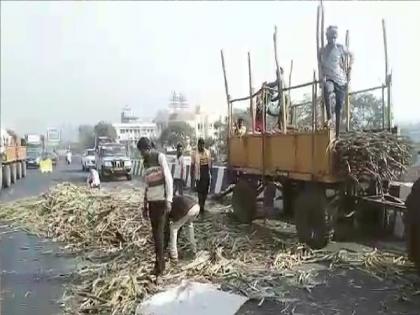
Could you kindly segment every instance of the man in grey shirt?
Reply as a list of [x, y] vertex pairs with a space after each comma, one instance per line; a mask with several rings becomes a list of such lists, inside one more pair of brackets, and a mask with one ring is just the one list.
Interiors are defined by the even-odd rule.
[[[348, 82], [350, 79], [350, 73], [353, 62], [353, 56], [347, 48], [340, 44], [336, 44], [337, 34], [337, 26], [328, 26], [326, 33], [328, 43], [321, 51], [320, 55], [321, 57], [321, 77], [323, 81], [325, 103], [328, 121], [327, 123], [329, 127], [331, 124], [331, 106], [330, 102], [332, 93], [335, 93], [336, 135], [338, 137], [341, 118], [341, 113], [348, 86]], [[346, 57], [349, 57], [349, 64], [348, 69], [346, 69]]]

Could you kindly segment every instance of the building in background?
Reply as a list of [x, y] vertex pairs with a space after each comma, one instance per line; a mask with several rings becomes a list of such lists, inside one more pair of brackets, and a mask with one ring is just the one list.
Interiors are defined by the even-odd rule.
[[153, 122], [157, 125], [159, 135], [170, 123], [184, 122], [194, 129], [196, 138], [215, 138], [216, 134], [216, 130], [214, 127], [215, 122], [221, 119], [219, 114], [213, 114], [208, 112], [198, 105], [194, 107], [191, 106], [184, 95], [173, 91], [166, 110], [159, 110]]
[[156, 138], [159, 136], [157, 125], [156, 123], [152, 122], [143, 121], [134, 115], [132, 111], [129, 107], [125, 106], [121, 113], [121, 121], [118, 123], [114, 123], [112, 124], [116, 131], [117, 135], [117, 141], [120, 143], [127, 144], [131, 147], [135, 147], [137, 142], [141, 137]]

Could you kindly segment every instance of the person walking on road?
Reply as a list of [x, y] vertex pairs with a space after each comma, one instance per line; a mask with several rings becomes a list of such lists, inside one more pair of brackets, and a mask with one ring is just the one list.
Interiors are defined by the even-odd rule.
[[137, 143], [137, 147], [141, 154], [144, 162], [144, 177], [146, 185], [144, 196], [143, 216], [150, 219], [155, 247], [155, 251], [156, 259], [153, 273], [157, 276], [162, 274], [165, 270], [164, 249], [164, 245], [168, 243], [169, 231], [169, 223], [168, 216], [171, 209], [171, 205], [173, 196], [173, 182], [172, 177], [165, 155], [152, 148], [152, 142], [147, 138], [142, 136]]
[[[321, 49], [320, 55], [321, 61], [321, 76], [323, 84], [325, 104], [328, 122], [327, 123], [328, 127], [330, 127], [332, 123], [331, 116], [331, 98], [334, 92], [335, 96], [336, 131], [336, 137], [338, 137], [339, 133], [341, 117], [341, 112], [347, 92], [348, 86], [350, 79], [351, 68], [353, 63], [353, 55], [345, 46], [336, 43], [337, 35], [337, 26], [329, 26], [326, 31], [326, 35], [328, 43], [325, 47]], [[346, 57], [349, 57], [349, 66], [346, 70]]]
[[66, 160], [67, 164], [68, 164], [70, 165], [72, 161], [72, 154], [70, 150], [68, 150], [66, 154]]
[[210, 152], [205, 147], [205, 143], [203, 138], [199, 138], [197, 145], [197, 150], [192, 161], [192, 166], [194, 169], [194, 176], [196, 183], [196, 190], [197, 190], [200, 209], [200, 214], [203, 214], [205, 210], [205, 204], [207, 197], [210, 185], [211, 177], [211, 170], [212, 164]]
[[174, 195], [178, 194], [182, 196], [183, 195], [184, 181], [184, 174], [185, 166], [183, 154], [183, 147], [181, 143], [177, 144], [177, 154], [175, 162], [174, 175], [173, 177], [174, 181]]

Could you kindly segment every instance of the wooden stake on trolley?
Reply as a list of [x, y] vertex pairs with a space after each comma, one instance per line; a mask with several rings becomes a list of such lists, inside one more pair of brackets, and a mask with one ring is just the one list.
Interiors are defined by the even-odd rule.
[[321, 62], [321, 53], [324, 46], [324, 11], [323, 7], [322, 2], [317, 8], [316, 42], [317, 48], [318, 71], [318, 75], [320, 84], [321, 92], [321, 100], [320, 104], [321, 108], [320, 108], [322, 116], [322, 125], [325, 121], [325, 117], [326, 113], [325, 114], [324, 97], [324, 93], [323, 78]]
[[252, 95], [253, 95], [252, 79], [251, 60], [250, 52], [248, 52], [248, 60], [249, 78], [249, 85], [250, 103], [251, 121], [252, 134], [253, 133], [255, 132], [255, 114], [254, 103]]
[[391, 125], [391, 90], [390, 92], [391, 84], [391, 76], [389, 75], [388, 68], [388, 60], [387, 41], [386, 30], [385, 21], [386, 20], [382, 19], [382, 27], [383, 33], [384, 49], [385, 69], [385, 82], [387, 89], [387, 116], [388, 130], [391, 130], [392, 126]]
[[221, 57], [224, 79], [226, 96], [228, 108], [228, 125], [227, 140], [226, 138], [227, 143], [228, 161], [230, 161], [230, 149], [229, 140], [231, 135], [232, 121], [232, 105], [230, 101], [230, 97], [228, 88], [228, 84], [226, 72], [223, 50], [221, 50]]
[[286, 134], [287, 132], [286, 105], [284, 100], [283, 89], [283, 80], [282, 75], [280, 69], [278, 58], [277, 43], [277, 26], [275, 26], [275, 30], [273, 38], [274, 46], [275, 61], [276, 65], [276, 70], [278, 89], [278, 106], [282, 108], [282, 115], [281, 119], [283, 126], [283, 133]]
[[[288, 86], [291, 87], [293, 66], [293, 60], [292, 58], [290, 65], [290, 69], [288, 82]], [[295, 112], [293, 109], [290, 114], [291, 116], [290, 121], [291, 125], [295, 126]], [[292, 105], [291, 98], [291, 89], [289, 89], [288, 92], [288, 104], [290, 107], [290, 109]]]
[[381, 88], [382, 96], [381, 102], [382, 108], [382, 129], [385, 129], [386, 114], [385, 105], [385, 87], [387, 86], [383, 85], [382, 86], [382, 90]]
[[314, 133], [316, 129], [316, 91], [316, 73], [314, 69], [313, 73], [313, 77], [312, 92], [312, 112], [312, 133]]
[[[350, 61], [348, 56], [347, 55], [345, 62], [346, 63], [347, 79], [346, 100], [345, 98], [346, 118], [346, 131], [348, 132], [350, 129], [350, 103], [349, 94], [350, 84], [349, 80], [350, 74]], [[348, 51], [349, 49], [349, 30], [346, 31], [345, 44]]]

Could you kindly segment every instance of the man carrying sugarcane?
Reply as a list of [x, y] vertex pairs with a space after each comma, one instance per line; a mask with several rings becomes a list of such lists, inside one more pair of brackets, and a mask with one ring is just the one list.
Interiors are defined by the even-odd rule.
[[[320, 51], [321, 72], [320, 77], [322, 81], [324, 92], [324, 97], [327, 116], [327, 126], [330, 127], [332, 123], [331, 116], [331, 99], [334, 92], [335, 96], [336, 131], [336, 137], [338, 137], [339, 133], [341, 117], [341, 112], [346, 95], [347, 95], [348, 83], [350, 79], [351, 68], [353, 63], [353, 55], [345, 46], [336, 43], [337, 35], [337, 26], [329, 26], [326, 31], [327, 45]], [[349, 64], [348, 69], [346, 66], [346, 57], [349, 57]]]

